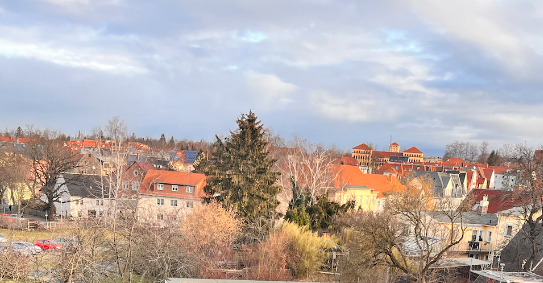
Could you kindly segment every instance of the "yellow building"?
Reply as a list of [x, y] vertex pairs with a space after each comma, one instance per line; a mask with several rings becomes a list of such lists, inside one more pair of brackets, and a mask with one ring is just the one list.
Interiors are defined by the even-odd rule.
[[424, 153], [417, 148], [416, 147], [412, 147], [400, 153], [400, 145], [394, 142], [389, 145], [389, 151], [377, 151], [371, 148], [371, 147], [364, 143], [357, 146], [352, 149], [352, 157], [358, 161], [359, 166], [367, 167], [376, 165], [377, 168], [386, 162], [388, 162], [391, 156], [404, 156], [408, 157], [408, 162], [424, 162]]
[[336, 180], [334, 188], [330, 197], [334, 201], [343, 204], [351, 200], [355, 200], [356, 204], [356, 207], [366, 211], [376, 211], [376, 204], [379, 193], [395, 190], [401, 185], [397, 179], [389, 176], [373, 174], [365, 174], [356, 166], [342, 165], [338, 167], [340, 171]]

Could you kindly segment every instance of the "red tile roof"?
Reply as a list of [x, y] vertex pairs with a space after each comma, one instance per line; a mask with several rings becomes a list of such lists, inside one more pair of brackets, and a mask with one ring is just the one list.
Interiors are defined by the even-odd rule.
[[395, 142], [394, 142], [390, 145], [399, 146], [399, 144]]
[[496, 213], [500, 211], [511, 209], [515, 206], [519, 206], [523, 203], [517, 198], [516, 198], [513, 191], [507, 191], [487, 189], [473, 189], [470, 194], [466, 199], [473, 199], [474, 203], [482, 200], [484, 195], [488, 195], [487, 199], [489, 203], [488, 209], [487, 213]]
[[371, 150], [373, 149], [364, 143], [362, 144], [361, 144], [353, 148], [354, 149], [370, 150]]
[[415, 147], [412, 147], [406, 150], [404, 150], [404, 152], [413, 153], [422, 153], [420, 150]]
[[509, 170], [509, 168], [501, 166], [489, 166], [489, 169], [493, 169], [495, 174], [503, 174], [505, 173], [508, 168]]
[[161, 191], [152, 191], [152, 184], [157, 183], [169, 184], [186, 185], [192, 186], [196, 187], [197, 197], [201, 197], [205, 196], [203, 189], [206, 183], [205, 181], [206, 177], [204, 174], [194, 173], [190, 173], [173, 171], [153, 170], [149, 170], [146, 175], [140, 187], [139, 193], [145, 194], [149, 194], [169, 196], [184, 196], [179, 193], [169, 193]]

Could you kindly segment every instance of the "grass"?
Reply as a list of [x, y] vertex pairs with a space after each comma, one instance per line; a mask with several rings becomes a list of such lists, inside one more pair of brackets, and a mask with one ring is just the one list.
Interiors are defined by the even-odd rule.
[[0, 229], [0, 233], [4, 234], [7, 237], [8, 241], [19, 241], [34, 242], [38, 239], [52, 239], [61, 236], [67, 233], [65, 231], [57, 230], [53, 232], [48, 231], [44, 231], [30, 230], [30, 231], [10, 229]]

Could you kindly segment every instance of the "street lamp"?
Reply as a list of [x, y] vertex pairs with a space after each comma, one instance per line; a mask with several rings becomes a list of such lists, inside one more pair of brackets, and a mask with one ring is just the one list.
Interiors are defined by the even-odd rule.
[[50, 228], [48, 226], [48, 214], [49, 213], [45, 212], [46, 226], [46, 228]]

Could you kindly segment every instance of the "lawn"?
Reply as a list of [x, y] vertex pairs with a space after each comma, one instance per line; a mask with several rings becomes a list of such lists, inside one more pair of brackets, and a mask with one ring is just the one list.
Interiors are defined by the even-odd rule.
[[4, 234], [7, 237], [8, 241], [20, 241], [33, 242], [38, 239], [53, 239], [60, 236], [65, 235], [64, 231], [58, 230], [54, 232], [44, 231], [30, 230], [30, 231], [10, 229], [0, 229], [0, 233]]

